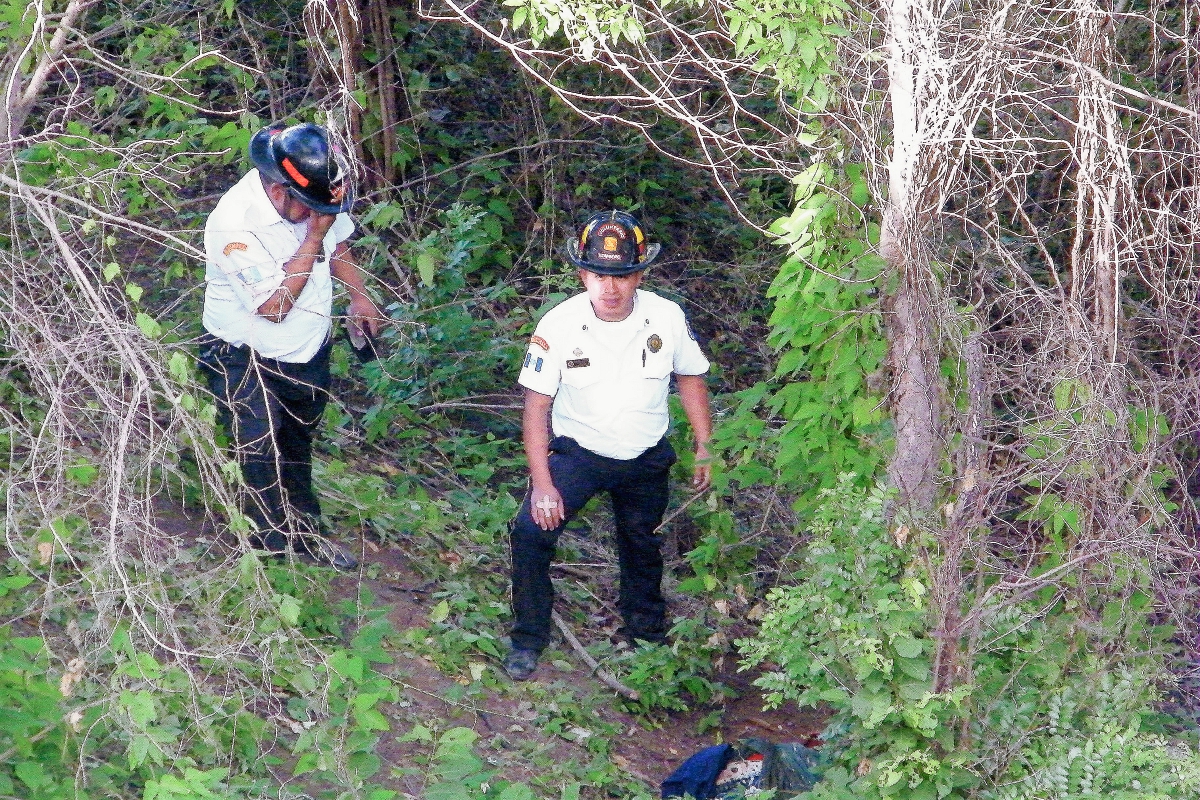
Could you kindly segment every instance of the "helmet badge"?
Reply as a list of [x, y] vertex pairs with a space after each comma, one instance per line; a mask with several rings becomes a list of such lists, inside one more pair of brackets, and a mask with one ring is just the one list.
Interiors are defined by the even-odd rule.
[[605, 236], [603, 244], [604, 250], [608, 252], [616, 252], [618, 249], [618, 239], [613, 236]]

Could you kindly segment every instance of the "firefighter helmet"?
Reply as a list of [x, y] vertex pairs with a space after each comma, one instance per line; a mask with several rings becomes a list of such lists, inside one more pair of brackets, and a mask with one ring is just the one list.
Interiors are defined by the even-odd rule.
[[570, 239], [566, 244], [565, 253], [569, 262], [576, 267], [604, 275], [624, 275], [645, 269], [661, 254], [661, 244], [647, 244], [643, 231], [635, 218], [627, 213], [614, 210], [595, 214], [586, 221], [580, 230], [578, 237]]
[[335, 214], [349, 210], [353, 204], [353, 196], [347, 185], [347, 166], [336, 146], [331, 143], [326, 129], [310, 122], [289, 127], [273, 125], [261, 130], [252, 137], [250, 144], [250, 157], [253, 164], [268, 181], [284, 185], [292, 196], [309, 208], [324, 214]]

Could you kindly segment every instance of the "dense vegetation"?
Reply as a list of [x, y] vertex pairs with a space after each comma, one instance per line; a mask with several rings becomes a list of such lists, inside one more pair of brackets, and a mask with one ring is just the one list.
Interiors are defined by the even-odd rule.
[[[723, 665], [754, 668], [767, 703], [815, 704], [828, 714], [825, 776], [813, 798], [1192, 797], [1200, 784], [1186, 683], [1195, 604], [1190, 479], [1196, 421], [1193, 163], [1197, 154], [1192, 4], [1050, 5], [807, 2], [620, 3], [580, 0], [390, 6], [380, 0], [266, 4], [13, 2], [0, 5], [6, 100], [0, 119], [5, 226], [0, 235], [0, 450], [6, 547], [0, 590], [0, 798], [360, 797], [490, 798], [652, 796], [612, 751], [622, 728], [603, 714], [614, 703], [651, 726], [690, 706], [716, 729], [728, 694]], [[668, 525], [675, 645], [629, 652], [606, 641], [612, 610], [587, 587], [612, 579], [603, 508], [584, 515], [593, 535], [568, 535], [563, 553], [584, 580], [562, 580], [564, 621], [637, 699], [552, 683], [513, 687], [496, 672], [507, 618], [505, 534], [524, 482], [513, 374], [536, 318], [575, 287], [555, 248], [586, 213], [611, 206], [634, 211], [670, 254], [649, 278], [654, 289], [683, 302], [713, 359], [720, 462], [711, 494], [674, 497]], [[399, 629], [372, 591], [396, 559], [369, 559], [355, 590], [306, 564], [265, 560], [237, 546], [247, 529], [230, 492], [238, 478], [192, 367], [204, 269], [198, 231], [216, 198], [244, 168], [249, 134], [276, 119], [323, 121], [340, 133], [359, 170], [359, 251], [389, 318], [386, 360], [359, 368], [340, 344], [317, 472], [329, 521], [371, 552], [397, 554], [429, 596], [425, 620]], [[475, 733], [457, 715], [494, 696], [527, 704], [522, 723], [579, 745], [570, 760]], [[434, 719], [412, 711], [425, 664], [453, 678]]]

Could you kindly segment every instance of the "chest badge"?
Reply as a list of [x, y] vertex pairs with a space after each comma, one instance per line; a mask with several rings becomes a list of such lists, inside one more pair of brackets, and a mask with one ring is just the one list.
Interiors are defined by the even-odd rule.
[[661, 338], [658, 334], [653, 334], [646, 340], [647, 347], [651, 353], [656, 353], [660, 351], [663, 345], [663, 342]]
[[579, 348], [575, 348], [573, 351], [573, 355], [577, 358], [582, 357], [583, 355], [583, 351]]
[[566, 366], [568, 369], [590, 367], [590, 358], [582, 358], [580, 359], [570, 359], [566, 361]]

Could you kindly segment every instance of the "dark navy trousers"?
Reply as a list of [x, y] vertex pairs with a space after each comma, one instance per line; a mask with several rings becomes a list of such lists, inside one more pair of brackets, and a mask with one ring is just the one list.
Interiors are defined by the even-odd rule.
[[200, 340], [200, 366], [218, 403], [220, 419], [231, 434], [247, 490], [242, 503], [243, 511], [259, 529], [254, 545], [275, 552], [284, 550], [292, 534], [316, 533], [319, 526], [320, 508], [311, 480], [313, 437], [323, 415], [329, 396], [330, 376], [329, 361], [331, 345], [327, 342], [309, 363], [291, 363], [261, 357], [248, 346], [235, 347], [206, 333]]
[[[604, 457], [582, 448], [573, 438], [555, 437], [550, 443], [549, 467], [552, 479], [563, 499], [567, 522], [598, 492], [608, 492], [612, 500], [620, 569], [620, 589], [618, 607], [625, 624], [624, 633], [634, 639], [662, 640], [666, 632], [665, 604], [661, 590], [663, 566], [660, 537], [656, 532], [667, 506], [669, 469], [677, 458], [666, 437], [634, 459], [622, 460]], [[549, 572], [562, 526], [547, 532], [538, 527], [531, 517], [531, 499], [528, 492], [512, 525], [512, 598], [515, 621], [511, 636], [513, 648], [542, 651], [550, 640], [554, 591]]]

